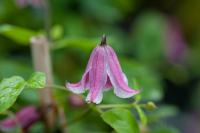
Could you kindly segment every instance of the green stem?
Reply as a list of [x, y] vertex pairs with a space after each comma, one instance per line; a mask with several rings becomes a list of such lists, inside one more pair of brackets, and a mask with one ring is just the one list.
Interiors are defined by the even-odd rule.
[[54, 84], [52, 85], [47, 85], [46, 87], [59, 89], [62, 90], [69, 91], [63, 86]]
[[97, 105], [97, 107], [101, 109], [114, 108], [131, 108], [135, 107], [135, 104], [104, 104], [100, 105]]
[[146, 108], [146, 105], [145, 104], [141, 104], [133, 103], [131, 104], [105, 104], [97, 105], [96, 107], [100, 109], [116, 108], [136, 108], [137, 105], [137, 107]]
[[90, 108], [94, 111], [100, 114], [104, 113], [103, 112], [100, 108], [96, 107], [98, 106], [94, 104], [90, 104], [89, 107]]
[[146, 110], [146, 104], [139, 104], [138, 106], [142, 108], [145, 108]]

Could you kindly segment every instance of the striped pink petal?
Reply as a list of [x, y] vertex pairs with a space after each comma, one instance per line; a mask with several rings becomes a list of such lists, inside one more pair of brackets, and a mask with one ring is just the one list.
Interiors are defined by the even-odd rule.
[[82, 87], [81, 82], [77, 82], [79, 83], [67, 83], [66, 86], [68, 89], [74, 93], [79, 94], [84, 93], [85, 89]]
[[96, 48], [95, 48], [92, 53], [88, 62], [85, 72], [82, 77], [81, 81], [77, 83], [71, 83], [67, 82], [66, 84], [66, 88], [67, 88], [74, 93], [78, 94], [86, 92], [85, 91], [87, 86], [88, 88], [89, 86], [89, 71], [91, 70], [92, 66], [92, 61], [96, 53]]
[[92, 63], [92, 68], [90, 72], [89, 73], [89, 84], [90, 88], [88, 96], [87, 95], [86, 101], [95, 103], [97, 104], [101, 102], [103, 97], [103, 88], [105, 85], [107, 80], [106, 69], [106, 54], [104, 48], [105, 47], [97, 46], [97, 50], [93, 60]]
[[127, 79], [125, 75], [123, 73], [117, 57], [113, 49], [109, 46], [107, 46], [106, 49], [108, 61], [107, 72], [108, 75], [114, 88], [114, 93], [119, 97], [123, 98], [127, 98], [132, 96], [138, 93], [140, 92], [138, 90], [134, 90], [128, 87], [128, 86], [126, 79]]
[[88, 87], [89, 92], [86, 99], [87, 102], [92, 102], [97, 104], [101, 102], [103, 97], [103, 91], [108, 90], [110, 90], [110, 88], [114, 88], [114, 93], [119, 97], [124, 98], [128, 98], [140, 92], [138, 90], [134, 90], [128, 87], [128, 81], [125, 74], [123, 73], [117, 57], [114, 51], [111, 47], [106, 44], [106, 40], [105, 36], [104, 36], [100, 45], [97, 46], [93, 51], [91, 55], [85, 72], [82, 77], [81, 81], [75, 84], [67, 83], [66, 86], [69, 90], [75, 93], [83, 93]]

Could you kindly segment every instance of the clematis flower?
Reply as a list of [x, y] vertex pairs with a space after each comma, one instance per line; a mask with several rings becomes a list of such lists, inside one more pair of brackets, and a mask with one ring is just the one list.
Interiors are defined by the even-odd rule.
[[22, 131], [27, 131], [33, 124], [39, 121], [41, 117], [40, 113], [36, 107], [32, 106], [28, 106], [26, 107], [25, 107], [18, 112], [17, 112], [15, 117], [7, 118], [1, 121], [0, 122], [0, 130], [7, 131], [11, 130], [11, 129], [16, 127], [17, 125], [22, 126], [20, 127], [24, 130]]
[[102, 101], [103, 95], [103, 91], [108, 90], [110, 89], [108, 88], [114, 88], [114, 92], [118, 97], [123, 98], [128, 98], [140, 92], [138, 91], [140, 90], [134, 90], [128, 87], [128, 81], [125, 75], [122, 70], [119, 62], [117, 56], [114, 51], [110, 46], [106, 44], [106, 36], [103, 36], [100, 44], [96, 46], [91, 55], [85, 71], [80, 82], [74, 84], [70, 83], [66, 83], [66, 87], [71, 91], [78, 94], [83, 93], [87, 90], [89, 90], [89, 92], [86, 99], [87, 102], [92, 102], [98, 104]]

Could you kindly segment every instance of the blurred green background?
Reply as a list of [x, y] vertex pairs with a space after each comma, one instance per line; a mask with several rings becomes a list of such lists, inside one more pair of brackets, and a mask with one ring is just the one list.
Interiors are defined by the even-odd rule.
[[[49, 10], [48, 15], [41, 0], [24, 0], [29, 2], [25, 4], [19, 0], [0, 0], [0, 79], [14, 75], [19, 75], [26, 78], [34, 71], [33, 67], [29, 40], [31, 36], [41, 34], [49, 34], [52, 43], [51, 48], [54, 76], [55, 82], [64, 86], [66, 80], [75, 82], [79, 80], [84, 70], [91, 51], [100, 41], [102, 34], [106, 34], [108, 38], [108, 42], [114, 49], [117, 53], [122, 66], [123, 71], [127, 74], [130, 86], [134, 88], [134, 81], [137, 81], [139, 85], [143, 90], [141, 94], [143, 101], [153, 101], [158, 105], [158, 109], [154, 112], [146, 112], [149, 119], [150, 132], [155, 133], [200, 133], [200, 99], [200, 14], [200, 0], [153, 0], [149, 1], [145, 0], [49, 0]], [[69, 127], [70, 132], [75, 133], [87, 132], [96, 133], [109, 132], [111, 129], [102, 122], [101, 118], [94, 114], [83, 121]], [[25, 90], [20, 96], [13, 109], [17, 109], [23, 105], [34, 104], [38, 104], [38, 97], [37, 93], [31, 90]], [[69, 119], [80, 112], [85, 107], [72, 107], [68, 102], [68, 94], [59, 91], [55, 93], [59, 100], [65, 107], [66, 114]], [[117, 99], [111, 91], [104, 93], [104, 98], [103, 103], [125, 103], [131, 99]], [[31, 132], [39, 132], [42, 125], [39, 123], [34, 126]], [[49, 22], [50, 25], [45, 31], [45, 27]]]

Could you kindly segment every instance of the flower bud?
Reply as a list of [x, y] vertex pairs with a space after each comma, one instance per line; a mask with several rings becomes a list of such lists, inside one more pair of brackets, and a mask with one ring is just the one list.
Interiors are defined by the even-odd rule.
[[153, 110], [157, 108], [157, 107], [153, 102], [149, 102], [146, 104], [146, 108], [149, 110]]
[[0, 129], [4, 131], [11, 130], [13, 128], [17, 127], [18, 124], [24, 131], [25, 131], [29, 129], [33, 124], [40, 120], [41, 116], [41, 115], [36, 107], [32, 106], [27, 106], [29, 107], [26, 107], [22, 109], [18, 112], [17, 112], [15, 116], [9, 118], [3, 119], [5, 120], [0, 121]]
[[72, 106], [76, 107], [80, 107], [84, 105], [85, 103], [83, 99], [80, 95], [75, 94], [71, 94], [69, 97], [69, 102]]

